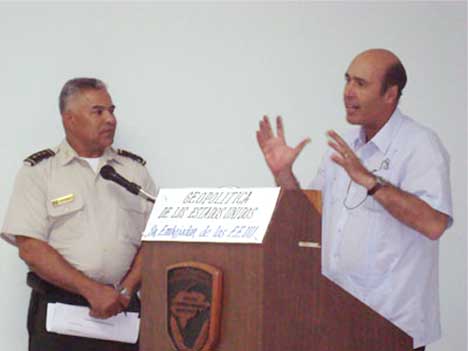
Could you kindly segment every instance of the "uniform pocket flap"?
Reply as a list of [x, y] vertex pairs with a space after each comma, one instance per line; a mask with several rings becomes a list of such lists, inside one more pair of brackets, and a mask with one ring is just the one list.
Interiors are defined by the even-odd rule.
[[80, 195], [74, 194], [65, 194], [67, 195], [52, 198], [48, 199], [47, 203], [47, 207], [49, 216], [54, 217], [58, 217], [66, 215], [71, 214], [80, 210], [84, 207], [84, 202]]

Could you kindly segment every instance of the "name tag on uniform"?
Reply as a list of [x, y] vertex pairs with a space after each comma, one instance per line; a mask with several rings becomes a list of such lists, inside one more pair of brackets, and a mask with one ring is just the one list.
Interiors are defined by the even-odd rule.
[[51, 200], [52, 205], [55, 207], [68, 203], [72, 202], [74, 200], [75, 196], [74, 194], [69, 194], [64, 196]]

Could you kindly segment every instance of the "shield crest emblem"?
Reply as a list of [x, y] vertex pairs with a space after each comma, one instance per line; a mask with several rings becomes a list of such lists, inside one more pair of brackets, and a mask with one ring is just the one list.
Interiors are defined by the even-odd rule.
[[221, 310], [222, 292], [222, 271], [210, 265], [198, 262], [183, 262], [167, 267], [167, 327], [169, 336], [176, 351], [211, 351], [218, 342]]

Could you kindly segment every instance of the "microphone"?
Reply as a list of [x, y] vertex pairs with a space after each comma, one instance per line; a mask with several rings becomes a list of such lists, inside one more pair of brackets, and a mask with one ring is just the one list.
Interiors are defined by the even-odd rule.
[[109, 165], [105, 165], [100, 169], [100, 174], [104, 179], [112, 181], [118, 184], [126, 189], [130, 192], [136, 195], [140, 196], [146, 200], [153, 203], [155, 202], [155, 197], [145, 192], [138, 184], [131, 182], [125, 178], [115, 171], [113, 167]]

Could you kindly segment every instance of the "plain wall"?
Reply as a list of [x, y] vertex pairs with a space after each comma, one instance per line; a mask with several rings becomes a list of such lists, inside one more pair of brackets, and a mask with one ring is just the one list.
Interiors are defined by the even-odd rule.
[[[352, 58], [366, 48], [379, 47], [391, 49], [400, 57], [407, 69], [409, 80], [400, 104], [401, 111], [437, 131], [450, 154], [455, 223], [441, 239], [440, 275], [443, 339], [427, 349], [431, 351], [466, 350], [466, 194], [467, 147], [466, 140], [467, 83], [466, 56], [466, 3], [406, 2], [318, 3], [190, 3], [93, 3], [0, 4], [0, 94], [2, 127], [0, 131], [2, 168], [0, 200], [0, 219], [5, 214], [15, 175], [25, 157], [36, 151], [57, 145], [64, 137], [57, 105], [57, 96], [65, 81], [76, 76], [96, 76], [106, 81], [115, 103], [119, 124], [115, 145], [138, 153], [147, 159], [149, 169], [161, 187], [269, 186], [274, 184], [256, 143], [255, 130], [263, 114], [284, 116], [288, 141], [293, 145], [308, 135], [312, 140], [295, 163], [295, 171], [302, 184], [307, 184], [315, 173], [325, 147], [327, 129], [346, 130], [342, 97], [345, 71]], [[25, 350], [27, 346], [26, 319], [29, 291], [25, 284], [26, 267], [20, 260], [14, 247], [2, 241], [0, 245], [1, 265], [0, 338], [3, 350]]]

